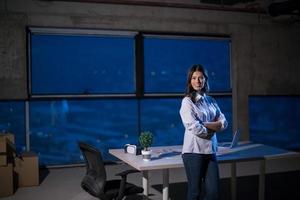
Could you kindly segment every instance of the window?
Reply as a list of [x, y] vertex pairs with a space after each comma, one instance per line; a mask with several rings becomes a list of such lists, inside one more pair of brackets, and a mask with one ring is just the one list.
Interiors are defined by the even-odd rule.
[[138, 126], [137, 123], [137, 101], [128, 99], [116, 100], [93, 99], [69, 100], [65, 100], [38, 101], [34, 100], [30, 102], [30, 130], [31, 150], [39, 153], [40, 164], [45, 165], [63, 165], [73, 163], [79, 163], [81, 159], [77, 142], [84, 141], [94, 145], [102, 150], [102, 155], [105, 160], [113, 160], [113, 157], [108, 154], [108, 148], [119, 148], [129, 143], [137, 143], [137, 139], [136, 135]]
[[[230, 75], [230, 40], [226, 38], [209, 38], [190, 36], [149, 35], [142, 33], [115, 31], [31, 28], [29, 32], [30, 82], [29, 117], [30, 148], [38, 153], [41, 165], [63, 165], [83, 162], [76, 142], [80, 140], [93, 144], [102, 151], [105, 160], [115, 160], [108, 153], [108, 148], [122, 148], [126, 143], [138, 144], [138, 136], [141, 131], [152, 131], [155, 136], [153, 145], [179, 145], [183, 143], [184, 129], [180, 118], [179, 111], [186, 84], [186, 74], [188, 69], [192, 64], [199, 63], [204, 65], [209, 71], [211, 91], [228, 120], [230, 125], [232, 121], [232, 105]], [[220, 133], [219, 140], [222, 141], [231, 137], [231, 125], [225, 133]]]
[[[164, 35], [145, 35], [143, 40], [144, 64], [144, 91], [146, 96], [154, 95], [159, 99], [147, 99], [141, 102], [141, 126], [146, 129], [153, 129], [155, 137], [154, 145], [177, 145], [182, 144], [184, 131], [179, 114], [179, 110], [181, 105], [182, 94], [185, 92], [187, 69], [194, 64], [201, 64], [207, 68], [209, 75], [209, 81], [211, 90], [214, 94], [219, 106], [229, 122], [229, 126], [226, 131], [217, 134], [219, 141], [227, 141], [231, 140], [232, 134], [232, 105], [230, 75], [230, 40], [227, 38], [210, 38], [186, 36]], [[167, 96], [169, 99], [162, 99], [162, 96]], [[180, 94], [174, 97], [173, 93]]]
[[31, 71], [31, 95], [76, 95], [103, 94], [108, 93], [112, 94], [120, 93], [118, 94], [135, 93], [135, 59], [134, 34], [122, 35], [105, 35], [101, 32], [96, 35], [80, 34], [76, 31], [71, 34], [50, 34], [34, 32], [30, 35]]
[[141, 127], [145, 130], [151, 130], [154, 134], [154, 139], [153, 144], [154, 146], [173, 145], [179, 145], [183, 143], [183, 138], [184, 130], [179, 113], [181, 102], [180, 98], [170, 98], [166, 99], [145, 99], [141, 101]]
[[249, 101], [249, 118], [250, 136], [250, 140], [254, 142], [261, 143], [286, 149], [295, 150], [300, 150], [300, 137], [298, 129], [298, 122], [300, 118], [300, 100], [299, 96], [250, 96]]
[[211, 92], [231, 92], [230, 77], [230, 41], [227, 39], [209, 39], [192, 37], [160, 36], [146, 36], [144, 40], [144, 50], [145, 84], [145, 93], [184, 93], [186, 82], [186, 76], [188, 68], [193, 64], [201, 64], [207, 68], [210, 80]]
[[14, 134], [15, 138], [15, 142], [17, 151], [20, 152], [24, 150], [25, 150], [25, 103], [21, 101], [0, 101], [0, 131], [3, 133], [9, 132]]

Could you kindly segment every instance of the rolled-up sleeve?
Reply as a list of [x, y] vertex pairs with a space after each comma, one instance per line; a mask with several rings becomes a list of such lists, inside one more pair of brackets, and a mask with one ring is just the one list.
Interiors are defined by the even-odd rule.
[[180, 110], [180, 115], [184, 126], [187, 132], [195, 135], [201, 138], [206, 139], [210, 138], [212, 135], [213, 134], [209, 133], [207, 129], [202, 123], [198, 118], [197, 120], [196, 114], [193, 107], [193, 102], [188, 98], [184, 98], [182, 101], [181, 107]]
[[227, 128], [228, 124], [227, 120], [226, 120], [225, 116], [221, 111], [218, 105], [214, 99], [213, 98], [214, 104], [215, 108], [216, 106], [217, 112], [217, 120], [221, 122], [222, 124], [221, 130], [223, 130]]
[[221, 120], [222, 125], [221, 130], [223, 130], [227, 128], [228, 124], [228, 123], [223, 113], [221, 113], [219, 117], [220, 122]]

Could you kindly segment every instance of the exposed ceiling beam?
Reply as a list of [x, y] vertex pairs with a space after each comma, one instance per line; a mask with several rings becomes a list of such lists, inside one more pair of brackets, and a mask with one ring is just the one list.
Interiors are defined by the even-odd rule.
[[42, 1], [49, 1], [47, 2], [56, 1], [71, 2], [90, 3], [94, 3], [115, 4], [129, 5], [148, 6], [164, 7], [183, 8], [197, 9], [212, 10], [229, 11], [238, 12], [261, 13], [266, 13], [265, 9], [261, 8], [257, 3], [252, 6], [238, 7], [219, 5], [215, 5], [200, 3], [189, 3], [163, 2], [159, 1], [141, 0], [39, 0]]

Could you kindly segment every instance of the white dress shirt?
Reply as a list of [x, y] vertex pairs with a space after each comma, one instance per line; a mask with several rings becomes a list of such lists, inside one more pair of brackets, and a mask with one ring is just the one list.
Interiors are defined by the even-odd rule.
[[195, 103], [193, 103], [190, 97], [185, 97], [183, 98], [180, 110], [180, 114], [185, 130], [183, 146], [182, 153], [190, 153], [209, 154], [213, 154], [217, 152], [217, 137], [215, 133], [208, 133], [207, 127], [204, 127], [203, 122], [212, 122], [217, 120], [221, 120], [222, 124], [222, 129], [226, 128], [228, 124], [224, 115], [221, 111], [215, 100], [211, 97], [207, 95], [203, 95], [197, 94]]

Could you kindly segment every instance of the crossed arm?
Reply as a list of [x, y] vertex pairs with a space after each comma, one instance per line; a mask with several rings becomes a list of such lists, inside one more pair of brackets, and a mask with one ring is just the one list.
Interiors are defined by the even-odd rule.
[[215, 121], [209, 122], [203, 122], [203, 125], [208, 129], [211, 131], [216, 132], [222, 130], [224, 130], [227, 126], [227, 122], [223, 114], [221, 114]]
[[217, 120], [219, 121], [209, 122], [204, 122], [203, 124], [206, 128], [211, 130], [215, 132], [222, 130], [223, 126], [223, 124], [221, 120]]

